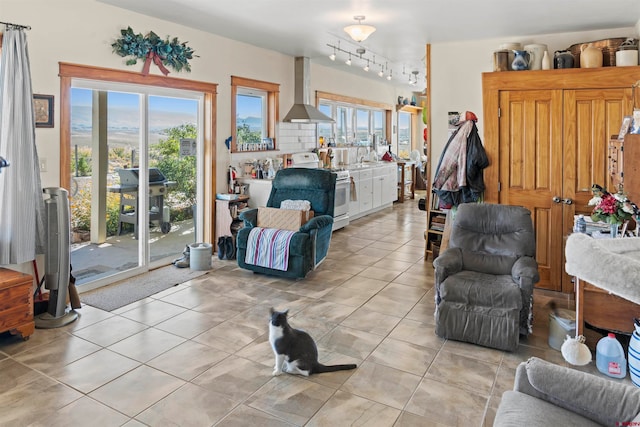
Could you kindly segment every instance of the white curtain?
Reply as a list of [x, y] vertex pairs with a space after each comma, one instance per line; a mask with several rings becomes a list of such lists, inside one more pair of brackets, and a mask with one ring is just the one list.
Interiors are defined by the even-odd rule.
[[39, 164], [35, 141], [35, 125], [30, 68], [25, 30], [8, 27], [3, 34], [2, 55], [0, 65], [0, 153], [11, 165], [0, 170], [0, 265], [18, 264], [34, 260], [36, 255], [44, 253], [45, 221], [45, 213], [40, 176]]

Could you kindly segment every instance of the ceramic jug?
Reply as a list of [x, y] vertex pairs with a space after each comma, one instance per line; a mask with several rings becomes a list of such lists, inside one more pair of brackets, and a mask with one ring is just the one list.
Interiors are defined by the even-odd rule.
[[596, 47], [591, 43], [581, 45], [580, 64], [580, 68], [595, 68], [602, 67], [603, 61], [603, 57], [602, 50]]
[[530, 56], [528, 51], [523, 50], [513, 50], [514, 54], [514, 59], [512, 63], [512, 68], [514, 71], [527, 70], [529, 67]]
[[531, 70], [538, 70], [542, 69], [542, 61], [544, 53], [547, 49], [547, 44], [529, 44], [525, 45], [523, 49], [530, 53], [529, 68]]
[[572, 54], [566, 50], [559, 51], [555, 51], [554, 56], [554, 69], [559, 69], [574, 68], [574, 58]]

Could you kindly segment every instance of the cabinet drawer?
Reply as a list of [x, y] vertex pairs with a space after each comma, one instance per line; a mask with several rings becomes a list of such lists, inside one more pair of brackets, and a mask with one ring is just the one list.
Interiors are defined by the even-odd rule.
[[31, 293], [32, 286], [30, 282], [24, 284], [0, 290], [0, 312], [4, 312], [5, 310], [9, 310], [17, 306], [23, 305], [28, 306], [30, 305], [32, 300]]
[[0, 311], [0, 333], [22, 325], [29, 322], [33, 321], [33, 313], [31, 305], [20, 305], [9, 309]]
[[362, 182], [362, 180], [370, 179], [372, 176], [372, 170], [370, 169], [366, 170], [362, 170], [361, 169], [359, 178]]

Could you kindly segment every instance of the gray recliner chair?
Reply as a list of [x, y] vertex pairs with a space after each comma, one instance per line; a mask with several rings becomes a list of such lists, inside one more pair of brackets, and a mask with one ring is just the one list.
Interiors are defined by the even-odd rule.
[[527, 335], [531, 333], [532, 323], [533, 285], [539, 281], [538, 267], [535, 258], [535, 236], [530, 211], [523, 207], [504, 205], [467, 203], [459, 206], [451, 228], [449, 247], [434, 260], [436, 297], [436, 334], [443, 338], [467, 342], [512, 352], [518, 347], [520, 334]]

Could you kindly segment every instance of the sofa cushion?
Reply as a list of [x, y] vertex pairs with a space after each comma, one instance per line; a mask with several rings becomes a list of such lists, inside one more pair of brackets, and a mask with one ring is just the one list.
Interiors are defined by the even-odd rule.
[[517, 391], [506, 391], [503, 395], [494, 420], [494, 426], [503, 427], [507, 426], [519, 427], [523, 426], [532, 427], [547, 427], [551, 426], [576, 427], [584, 427], [599, 426], [601, 425], [582, 416], [548, 402]]
[[440, 292], [442, 299], [449, 302], [456, 302], [479, 307], [497, 307], [508, 310], [513, 309], [520, 310], [522, 307], [522, 298], [520, 289], [510, 275], [497, 275], [486, 274], [465, 270], [446, 278], [441, 285]]
[[530, 383], [536, 390], [544, 394], [546, 400], [596, 421], [603, 425], [614, 425], [631, 421], [640, 411], [640, 389], [615, 381], [553, 364], [537, 358], [530, 358], [526, 365], [527, 376]]

